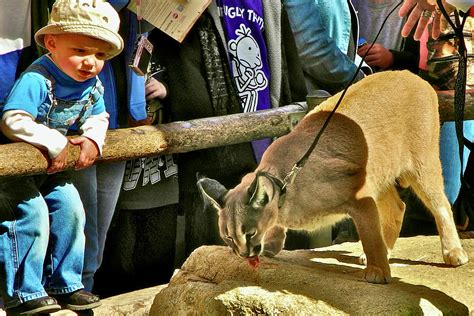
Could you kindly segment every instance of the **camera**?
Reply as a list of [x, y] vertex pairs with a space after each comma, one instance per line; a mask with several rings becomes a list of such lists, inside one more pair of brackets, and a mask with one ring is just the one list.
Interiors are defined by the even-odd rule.
[[134, 50], [129, 63], [129, 67], [139, 76], [144, 76], [148, 72], [148, 68], [152, 55], [153, 48], [153, 44], [148, 40], [146, 36], [140, 35], [137, 39], [134, 46]]

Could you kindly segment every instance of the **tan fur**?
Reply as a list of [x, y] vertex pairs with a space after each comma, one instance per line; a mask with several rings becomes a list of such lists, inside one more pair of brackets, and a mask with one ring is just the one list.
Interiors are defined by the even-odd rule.
[[307, 115], [290, 134], [276, 140], [266, 151], [256, 171], [245, 176], [240, 184], [226, 193], [221, 202], [213, 202], [219, 209], [221, 235], [239, 256], [249, 257], [262, 253], [270, 255], [277, 254], [283, 247], [285, 228], [313, 230], [318, 227], [334, 224], [337, 219], [349, 215], [354, 219], [367, 260], [365, 277], [369, 282], [385, 283], [390, 281], [390, 270], [387, 257], [399, 235], [405, 207], [395, 188], [397, 182], [411, 187], [434, 215], [440, 235], [444, 262], [456, 266], [466, 263], [468, 258], [460, 243], [455, 227], [449, 203], [444, 193], [443, 182], [439, 157], [439, 121], [437, 95], [430, 85], [418, 77], [406, 71], [372, 74], [350, 88], [306, 164], [297, 175], [294, 182], [288, 185], [283, 205], [278, 207], [280, 191], [269, 176], [256, 176], [258, 171], [265, 171], [282, 180], [302, 155], [306, 152], [327, 116], [339, 99], [339, 95], [333, 96]]

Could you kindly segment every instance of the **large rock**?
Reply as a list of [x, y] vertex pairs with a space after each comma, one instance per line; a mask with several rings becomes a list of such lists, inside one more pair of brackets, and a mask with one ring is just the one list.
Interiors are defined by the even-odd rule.
[[[260, 267], [253, 269], [246, 261], [235, 256], [229, 248], [220, 246], [204, 246], [195, 250], [167, 286], [158, 293], [150, 310], [150, 315], [248, 315], [252, 314], [265, 315], [405, 315], [474, 315], [474, 262], [454, 269], [443, 263], [439, 238], [435, 236], [424, 237], [402, 238], [398, 240], [390, 262], [393, 280], [387, 285], [370, 284], [363, 280], [363, 266], [358, 263], [358, 258], [362, 251], [360, 243], [346, 243], [329, 247], [310, 250], [282, 251], [276, 258], [262, 258]], [[474, 259], [474, 239], [465, 239], [461, 242], [473, 261]]]

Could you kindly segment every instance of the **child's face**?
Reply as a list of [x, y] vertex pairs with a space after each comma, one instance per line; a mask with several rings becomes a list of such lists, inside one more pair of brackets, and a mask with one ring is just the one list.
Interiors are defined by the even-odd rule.
[[104, 65], [104, 61], [106, 54], [110, 47], [107, 42], [88, 36], [76, 34], [67, 34], [53, 35], [47, 34], [44, 39], [45, 45], [51, 54], [51, 57], [57, 66], [66, 74], [77, 81], [81, 82], [96, 76], [102, 69]]

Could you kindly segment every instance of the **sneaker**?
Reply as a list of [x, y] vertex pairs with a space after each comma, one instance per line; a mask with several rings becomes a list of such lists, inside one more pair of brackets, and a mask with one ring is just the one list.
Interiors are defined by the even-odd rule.
[[84, 290], [79, 290], [74, 292], [65, 294], [60, 294], [52, 295], [57, 301], [62, 308], [67, 309], [74, 311], [80, 311], [92, 309], [97, 307], [101, 305], [99, 297], [91, 293]]
[[49, 296], [39, 298], [27, 301], [19, 305], [12, 308], [8, 308], [6, 311], [8, 316], [23, 315], [36, 315], [40, 313], [52, 313], [60, 310], [61, 306], [57, 302], [55, 299]]

